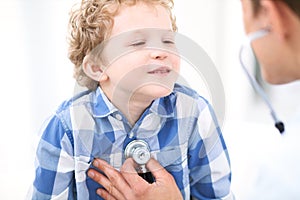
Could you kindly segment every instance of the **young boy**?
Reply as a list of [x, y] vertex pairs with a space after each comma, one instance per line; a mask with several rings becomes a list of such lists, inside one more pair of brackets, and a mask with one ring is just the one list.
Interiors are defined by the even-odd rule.
[[[87, 171], [92, 168], [91, 164], [95, 158], [101, 158], [118, 171], [121, 167], [125, 160], [124, 152], [128, 144], [133, 141], [142, 141], [147, 144], [151, 155], [172, 175], [172, 180], [176, 181], [175, 190], [179, 192], [173, 197], [188, 199], [192, 197], [199, 199], [231, 199], [230, 184], [231, 175], [229, 159], [226, 147], [212, 108], [208, 102], [191, 89], [175, 84], [180, 69], [180, 58], [177, 53], [174, 36], [176, 29], [175, 21], [171, 11], [173, 4], [172, 0], [84, 0], [79, 8], [73, 10], [70, 21], [70, 58], [75, 66], [75, 77], [78, 83], [90, 89], [64, 102], [48, 122], [43, 131], [37, 151], [37, 164], [32, 199], [103, 199], [95, 193], [98, 188], [103, 188], [114, 193], [113, 189], [106, 188], [106, 184], [99, 184], [87, 176]], [[111, 195], [116, 199], [131, 198], [113, 193]], [[160, 196], [150, 196], [156, 199]], [[157, 194], [163, 196], [163, 192]]]

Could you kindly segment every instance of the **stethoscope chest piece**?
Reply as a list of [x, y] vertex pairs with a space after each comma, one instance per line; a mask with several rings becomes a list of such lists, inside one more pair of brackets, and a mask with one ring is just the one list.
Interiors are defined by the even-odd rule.
[[150, 150], [148, 145], [145, 141], [141, 140], [134, 140], [128, 144], [125, 149], [125, 157], [126, 159], [130, 157], [132, 157], [137, 164], [140, 165], [144, 165], [149, 161], [150, 157]]
[[142, 177], [147, 181], [150, 183], [154, 183], [154, 179], [151, 173], [152, 172], [147, 172], [146, 166], [147, 162], [151, 159], [150, 150], [148, 145], [145, 141], [141, 140], [133, 140], [127, 145], [124, 152], [126, 160], [128, 158], [133, 158], [134, 161], [138, 164], [138, 168], [137, 171], [141, 177]]

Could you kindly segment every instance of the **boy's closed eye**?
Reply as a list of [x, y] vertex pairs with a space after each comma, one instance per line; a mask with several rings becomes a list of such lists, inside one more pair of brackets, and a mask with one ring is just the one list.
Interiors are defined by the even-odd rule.
[[175, 43], [174, 39], [163, 39], [162, 42], [166, 44], [175, 44]]
[[[139, 47], [147, 45], [147, 41], [145, 40], [136, 40], [132, 42], [131, 42], [129, 46], [135, 47]], [[172, 39], [163, 39], [160, 41], [164, 44], [168, 44], [173, 45], [175, 44], [175, 41]]]
[[146, 44], [146, 40], [134, 40], [136, 41], [132, 41], [130, 44], [130, 46], [136, 47], [137, 46], [142, 46]]

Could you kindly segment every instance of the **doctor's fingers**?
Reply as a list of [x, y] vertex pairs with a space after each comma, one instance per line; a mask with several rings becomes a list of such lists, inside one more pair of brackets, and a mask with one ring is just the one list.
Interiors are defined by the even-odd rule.
[[116, 198], [107, 191], [104, 189], [100, 188], [98, 189], [97, 190], [97, 194], [103, 198], [103, 199], [108, 200], [118, 200], [120, 199]]
[[[114, 196], [122, 196], [119, 194], [124, 194], [124, 191], [126, 191], [130, 190], [130, 188], [128, 184], [122, 176], [120, 172], [115, 169], [105, 161], [100, 159], [96, 159], [93, 161], [93, 165], [105, 174], [105, 176], [101, 175], [98, 171], [97, 176], [98, 174], [99, 178], [103, 178], [96, 181], [100, 184], [102, 184], [102, 182], [107, 185], [106, 190], [109, 192], [114, 192]], [[111, 188], [110, 184], [111, 185], [113, 186], [113, 190], [109, 189]]]
[[107, 200], [125, 200], [125, 198], [120, 191], [117, 190], [117, 189], [109, 179], [104, 175], [100, 173], [93, 169], [90, 169], [88, 172], [88, 176], [94, 180], [96, 182], [103, 186], [106, 189], [100, 188], [96, 190], [98, 191], [96, 191], [98, 195]]
[[155, 178], [156, 182], [162, 182], [170, 184], [171, 183], [175, 183], [175, 181], [172, 175], [162, 166], [160, 164], [158, 161], [152, 158], [151, 158], [146, 165], [147, 169], [152, 173]]
[[121, 170], [120, 170], [123, 177], [129, 185], [131, 189], [130, 192], [126, 193], [125, 196], [128, 195], [139, 196], [144, 195], [146, 191], [150, 188], [150, 184], [138, 175], [138, 174], [135, 168], [136, 167], [136, 163], [135, 162], [132, 158], [127, 158], [129, 159], [126, 159], [121, 168]]

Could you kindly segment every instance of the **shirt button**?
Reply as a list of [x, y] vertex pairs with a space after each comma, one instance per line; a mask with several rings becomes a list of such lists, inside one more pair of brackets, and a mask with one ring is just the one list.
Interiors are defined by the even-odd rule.
[[115, 118], [120, 121], [122, 120], [122, 118], [121, 114], [117, 114], [116, 113]]
[[85, 180], [86, 179], [85, 174], [86, 173], [79, 173], [77, 177], [78, 180]]
[[134, 133], [132, 131], [129, 135], [129, 138], [133, 138], [134, 137]]

